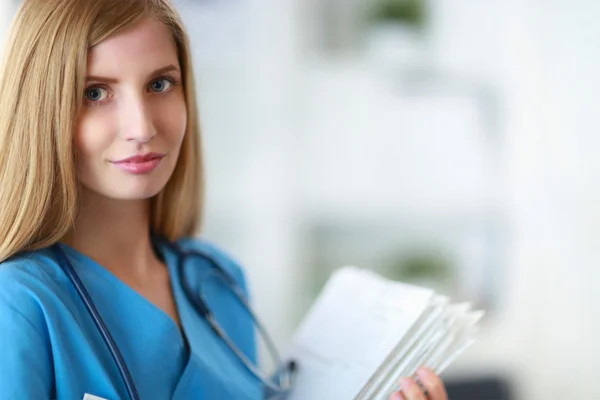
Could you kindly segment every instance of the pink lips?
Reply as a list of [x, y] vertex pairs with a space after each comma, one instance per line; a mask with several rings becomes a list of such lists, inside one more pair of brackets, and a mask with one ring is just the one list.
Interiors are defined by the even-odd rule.
[[112, 163], [123, 171], [128, 172], [134, 174], [144, 174], [148, 173], [157, 167], [160, 163], [165, 154], [157, 153], [148, 153], [143, 155], [137, 155], [124, 159], [117, 161], [113, 161]]

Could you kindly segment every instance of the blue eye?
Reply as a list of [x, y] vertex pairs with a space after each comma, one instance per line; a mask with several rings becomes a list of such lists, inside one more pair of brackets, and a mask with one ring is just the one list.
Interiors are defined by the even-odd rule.
[[95, 87], [95, 88], [86, 89], [85, 96], [88, 101], [94, 102], [97, 102], [105, 99], [107, 95], [107, 93], [105, 89]]
[[172, 85], [172, 83], [169, 79], [165, 78], [161, 78], [151, 83], [150, 87], [153, 92], [158, 92], [156, 93], [164, 92], [170, 89]]

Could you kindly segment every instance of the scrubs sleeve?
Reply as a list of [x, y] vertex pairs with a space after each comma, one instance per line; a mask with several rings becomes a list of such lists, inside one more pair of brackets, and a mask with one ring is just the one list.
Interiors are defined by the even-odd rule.
[[32, 287], [27, 287], [17, 274], [13, 273], [19, 271], [7, 271], [4, 265], [0, 265], [0, 399], [50, 399], [52, 395], [53, 375], [50, 359], [50, 348], [47, 338], [46, 327], [40, 306], [31, 292]]

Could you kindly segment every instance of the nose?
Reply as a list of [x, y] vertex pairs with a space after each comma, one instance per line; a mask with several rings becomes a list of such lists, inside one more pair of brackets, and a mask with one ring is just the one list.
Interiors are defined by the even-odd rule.
[[140, 143], [148, 143], [156, 136], [157, 131], [153, 121], [153, 117], [149, 105], [145, 100], [143, 95], [132, 95], [127, 98], [126, 104], [123, 104], [121, 115], [121, 131], [124, 139], [128, 141], [134, 141]]

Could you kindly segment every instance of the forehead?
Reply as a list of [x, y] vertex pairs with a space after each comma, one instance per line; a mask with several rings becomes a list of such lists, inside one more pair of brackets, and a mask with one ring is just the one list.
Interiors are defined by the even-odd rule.
[[138, 69], [145, 67], [156, 70], [157, 64], [177, 64], [177, 49], [171, 31], [162, 23], [149, 19], [145, 19], [110, 37], [91, 48], [88, 53], [88, 74], [101, 73], [106, 74], [110, 73], [115, 74], [122, 73], [134, 67]]

